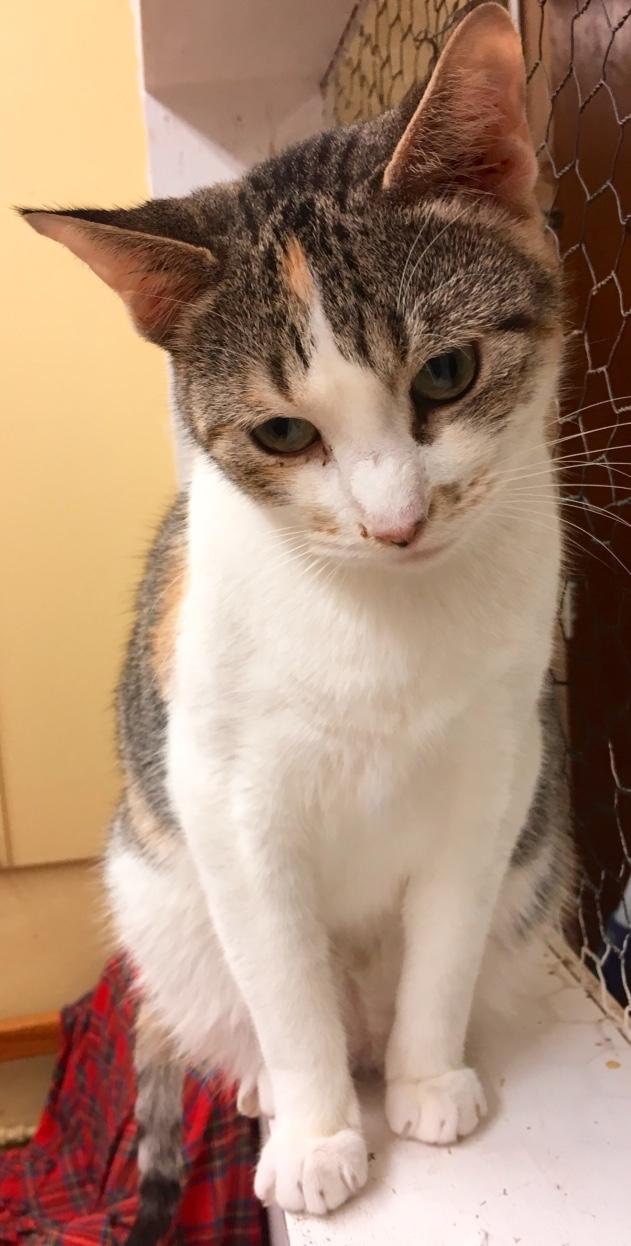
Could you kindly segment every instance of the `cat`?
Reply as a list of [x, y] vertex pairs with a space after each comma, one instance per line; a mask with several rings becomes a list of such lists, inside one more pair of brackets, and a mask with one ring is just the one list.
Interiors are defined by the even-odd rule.
[[[129, 1241], [146, 1246], [166, 1231], [177, 1206], [181, 1176], [179, 1133], [182, 1068], [221, 1069], [237, 1084], [240, 1111], [274, 1117], [254, 1178], [257, 1196], [293, 1212], [324, 1213], [341, 1205], [367, 1182], [367, 1155], [353, 1073], [362, 1067], [384, 1070], [387, 1120], [395, 1134], [429, 1143], [451, 1143], [473, 1131], [486, 1111], [484, 1091], [464, 1052], [470, 1015], [483, 962], [495, 949], [517, 955], [555, 910], [567, 879], [567, 834], [554, 692], [549, 675], [562, 546], [551, 450], [562, 349], [562, 298], [558, 265], [535, 200], [536, 161], [524, 111], [525, 81], [520, 41], [504, 9], [487, 3], [473, 10], [452, 33], [427, 86], [378, 119], [322, 133], [258, 165], [239, 181], [125, 210], [22, 211], [35, 230], [66, 245], [123, 298], [139, 331], [172, 355], [179, 409], [194, 448], [191, 477], [158, 531], [144, 577], [118, 699], [123, 792], [106, 851], [105, 878], [116, 929], [137, 973], [142, 998], [136, 1036], [140, 1209]], [[520, 500], [520, 476], [538, 470], [536, 518]]]

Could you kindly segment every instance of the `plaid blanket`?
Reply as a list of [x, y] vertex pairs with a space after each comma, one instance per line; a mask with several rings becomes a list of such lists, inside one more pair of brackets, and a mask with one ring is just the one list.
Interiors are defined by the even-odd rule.
[[[136, 1208], [136, 1138], [133, 1110], [134, 1079], [130, 1035], [135, 1007], [129, 972], [120, 958], [109, 965], [94, 992], [63, 1012], [64, 1043], [44, 1114], [34, 1139], [26, 1146], [0, 1154], [0, 1246], [123, 1246], [132, 1224]], [[185, 1185], [175, 1237], [179, 1246], [262, 1246], [265, 1240], [264, 1215], [253, 1194], [252, 1177], [257, 1145], [256, 1128], [238, 1115], [232, 1099], [217, 1082], [190, 1075], [186, 1082], [184, 1100]]]

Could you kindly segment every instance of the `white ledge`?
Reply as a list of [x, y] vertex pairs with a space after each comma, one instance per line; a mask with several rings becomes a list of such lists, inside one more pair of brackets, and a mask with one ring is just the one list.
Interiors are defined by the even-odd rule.
[[629, 1185], [631, 1181], [631, 1048], [615, 1005], [607, 1010], [586, 991], [580, 968], [562, 950], [546, 949], [534, 994], [511, 1021], [496, 1021], [486, 1027], [476, 1060], [491, 1099], [492, 1115], [478, 1135], [453, 1148], [439, 1149], [393, 1139], [384, 1123], [381, 1092], [374, 1088], [364, 1095], [365, 1120], [371, 1156], [369, 1185], [358, 1198], [327, 1219], [271, 1214], [273, 1246], [544, 1246], [630, 1246]]
[[247, 79], [262, 81], [288, 75], [309, 78], [315, 88], [328, 65], [353, 9], [353, 0], [231, 0], [140, 0], [144, 38], [145, 80], [148, 91], [158, 94], [175, 84], [211, 82], [216, 83]]

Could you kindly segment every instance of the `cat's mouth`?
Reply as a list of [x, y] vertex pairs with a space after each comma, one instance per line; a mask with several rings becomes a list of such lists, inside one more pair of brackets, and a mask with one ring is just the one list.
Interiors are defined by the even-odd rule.
[[449, 549], [449, 541], [420, 543], [403, 548], [392, 547], [391, 560], [396, 563], [409, 564], [419, 563], [435, 559]]
[[314, 548], [315, 553], [340, 561], [353, 563], [360, 562], [366, 565], [378, 563], [385, 567], [415, 567], [438, 560], [452, 545], [453, 541], [415, 542], [406, 547], [389, 546], [372, 544], [367, 549], [367, 542], [358, 547], [355, 542], [331, 543], [318, 541]]

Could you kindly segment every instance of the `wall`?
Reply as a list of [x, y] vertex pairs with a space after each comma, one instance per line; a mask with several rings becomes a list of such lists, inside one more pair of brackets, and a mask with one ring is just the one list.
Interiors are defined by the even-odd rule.
[[10, 210], [10, 205], [109, 205], [141, 201], [149, 192], [146, 143], [132, 13], [127, 0], [23, 0], [3, 6], [0, 75], [0, 113], [3, 128], [0, 221], [0, 246], [4, 296], [0, 310], [3, 350], [0, 481], [0, 757], [4, 834], [0, 836], [0, 865], [43, 868], [0, 872], [0, 946], [9, 950], [15, 972], [4, 965], [0, 983], [0, 1014], [61, 1003], [86, 986], [101, 961], [88, 892], [91, 866], [50, 864], [92, 858], [100, 847], [119, 784], [113, 741], [112, 694], [130, 621], [130, 606], [143, 552], [174, 485], [165, 360], [159, 351], [135, 337], [115, 297], [62, 249], [36, 236]]

